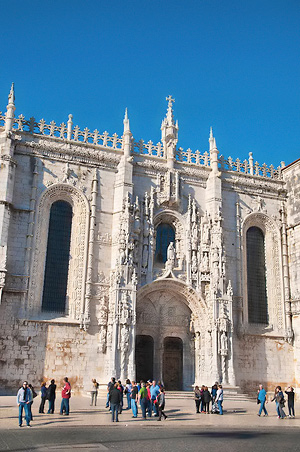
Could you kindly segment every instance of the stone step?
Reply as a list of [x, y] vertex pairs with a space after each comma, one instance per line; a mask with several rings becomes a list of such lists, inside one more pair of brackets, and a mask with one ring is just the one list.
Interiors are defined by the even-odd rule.
[[[242, 393], [241, 389], [237, 386], [227, 386], [223, 385], [224, 397], [224, 399], [228, 400], [245, 401], [254, 400], [254, 398], [244, 393]], [[167, 391], [166, 389], [166, 396], [167, 398], [176, 399], [186, 399], [188, 398], [193, 399], [194, 397], [194, 392], [192, 391]], [[208, 389], [211, 390], [211, 388]]]

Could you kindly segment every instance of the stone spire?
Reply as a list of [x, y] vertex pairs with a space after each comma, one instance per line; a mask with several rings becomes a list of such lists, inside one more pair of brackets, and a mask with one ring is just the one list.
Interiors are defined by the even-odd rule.
[[214, 173], [218, 173], [218, 151], [215, 138], [213, 135], [213, 131], [211, 126], [210, 131], [209, 142], [210, 160], [212, 169]]
[[10, 91], [8, 98], [8, 102], [6, 115], [5, 124], [5, 130], [7, 133], [11, 131], [12, 129], [13, 124], [15, 107], [15, 102], [14, 83], [12, 83]]
[[124, 134], [128, 132], [130, 132], [130, 125], [128, 117], [128, 111], [126, 107], [125, 112], [125, 114], [123, 122], [124, 126]]
[[173, 108], [173, 104], [175, 101], [170, 94], [166, 99], [168, 102], [167, 114], [163, 121], [161, 126], [162, 136], [161, 140], [163, 144], [164, 154], [167, 159], [168, 165], [169, 168], [173, 168], [174, 164], [176, 148], [176, 145], [178, 141], [178, 122], [174, 122]]
[[124, 156], [129, 157], [130, 155], [131, 145], [131, 141], [132, 135], [130, 129], [130, 125], [128, 115], [128, 111], [126, 107], [125, 112], [125, 114], [123, 122], [124, 126], [123, 141], [124, 152]]

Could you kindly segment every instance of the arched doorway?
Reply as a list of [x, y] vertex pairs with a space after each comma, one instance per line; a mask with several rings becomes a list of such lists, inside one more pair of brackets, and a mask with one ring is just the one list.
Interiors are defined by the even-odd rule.
[[164, 339], [163, 362], [163, 381], [165, 386], [167, 390], [183, 390], [183, 342], [181, 338], [177, 337], [167, 337]]
[[142, 381], [140, 380], [146, 381], [153, 378], [153, 362], [154, 346], [154, 342], [152, 337], [148, 335], [137, 335], [136, 338], [135, 359], [136, 367], [136, 378], [137, 382]]

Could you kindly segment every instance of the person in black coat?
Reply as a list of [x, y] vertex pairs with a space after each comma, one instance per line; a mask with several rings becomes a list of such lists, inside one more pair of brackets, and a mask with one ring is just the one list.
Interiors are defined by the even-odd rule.
[[50, 414], [54, 414], [55, 405], [56, 391], [56, 386], [55, 381], [56, 380], [52, 379], [50, 384], [47, 390], [47, 394], [46, 396], [49, 402], [48, 412], [46, 413]]
[[121, 391], [119, 387], [119, 383], [116, 383], [109, 393], [109, 399], [112, 415], [112, 422], [114, 422], [115, 418], [117, 423], [118, 421], [118, 415], [120, 407], [122, 396], [123, 398]]

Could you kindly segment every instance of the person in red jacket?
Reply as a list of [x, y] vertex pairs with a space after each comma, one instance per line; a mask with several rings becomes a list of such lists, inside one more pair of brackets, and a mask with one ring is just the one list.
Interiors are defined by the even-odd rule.
[[69, 400], [71, 396], [71, 386], [69, 382], [67, 377], [65, 377], [63, 381], [64, 381], [64, 385], [62, 389], [62, 399], [60, 411], [60, 415], [66, 414], [64, 415], [69, 415]]

